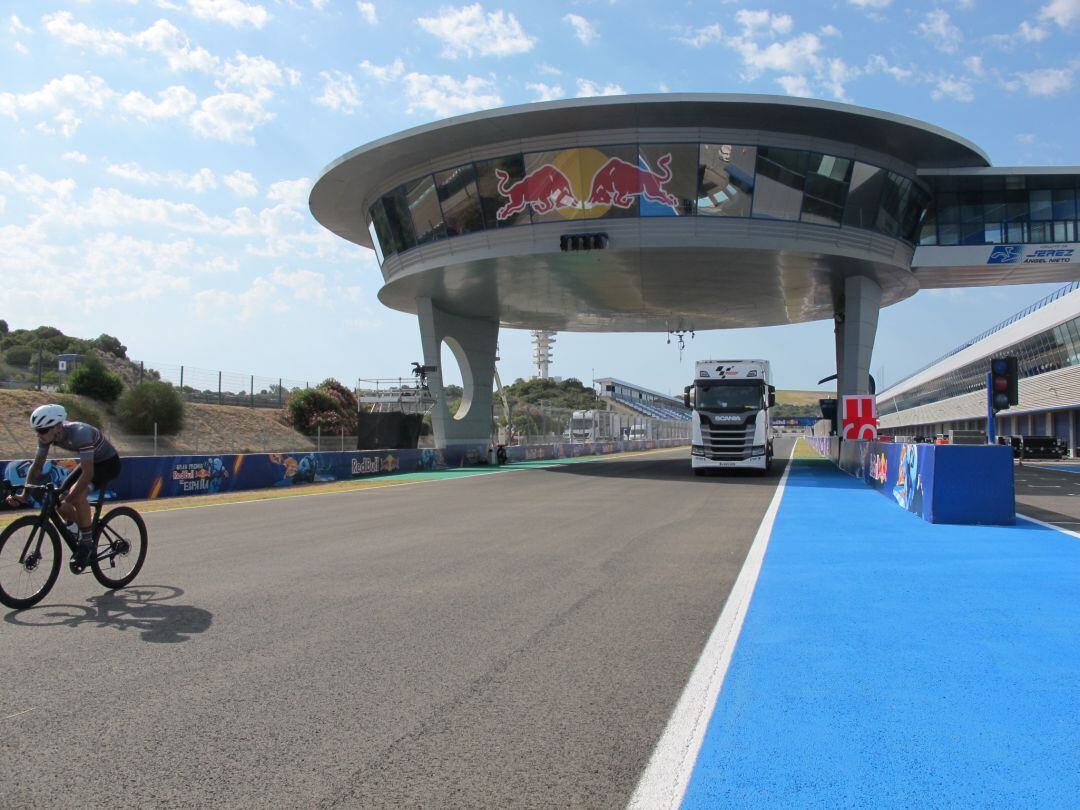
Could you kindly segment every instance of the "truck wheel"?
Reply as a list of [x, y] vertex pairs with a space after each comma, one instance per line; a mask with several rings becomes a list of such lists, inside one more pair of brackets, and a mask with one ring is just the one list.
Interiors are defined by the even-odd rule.
[[693, 471], [696, 476], [703, 476], [706, 474], [706, 470], [703, 468], [694, 468]]

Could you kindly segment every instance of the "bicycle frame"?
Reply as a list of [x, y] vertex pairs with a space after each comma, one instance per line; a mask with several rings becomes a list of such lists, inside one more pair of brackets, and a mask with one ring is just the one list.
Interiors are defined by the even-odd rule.
[[[37, 523], [20, 554], [19, 559], [20, 564], [24, 563], [33, 546], [33, 554], [40, 555], [40, 548], [45, 536], [44, 528], [46, 521], [51, 522], [73, 555], [76, 550], [76, 538], [71, 537], [63, 520], [57, 510], [57, 496], [65, 490], [63, 486], [59, 488], [51, 482], [43, 485], [24, 485], [24, 489], [40, 491], [44, 495], [40, 509]], [[91, 524], [94, 536], [97, 536], [100, 515], [105, 500], [100, 495], [95, 504]], [[14, 487], [9, 484], [4, 487], [5, 491], [13, 491]]]

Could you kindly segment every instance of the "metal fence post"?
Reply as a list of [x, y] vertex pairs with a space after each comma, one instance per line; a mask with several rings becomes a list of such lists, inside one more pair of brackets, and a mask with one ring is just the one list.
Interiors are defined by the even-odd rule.
[[158, 456], [158, 423], [154, 421], [154, 456]]
[[182, 364], [180, 368], [179, 387], [182, 393], [183, 392], [184, 384], [184, 367]]
[[282, 407], [283, 403], [283, 397], [282, 382], [283, 382], [281, 378], [279, 378], [278, 395], [278, 408]]
[[219, 405], [222, 404], [222, 373], [219, 369], [218, 380], [218, 397]]
[[139, 383], [140, 385], [143, 381], [144, 373], [144, 362], [140, 360]]
[[255, 406], [254, 399], [254, 379], [253, 374], [250, 378], [250, 384], [249, 388], [250, 402], [252, 408], [256, 407]]
[[317, 451], [321, 453], [321, 424], [317, 428]]

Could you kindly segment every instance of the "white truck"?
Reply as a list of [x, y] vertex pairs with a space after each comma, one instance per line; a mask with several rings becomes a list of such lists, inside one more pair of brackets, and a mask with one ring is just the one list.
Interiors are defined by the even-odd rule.
[[704, 360], [695, 362], [695, 382], [684, 389], [684, 404], [692, 410], [691, 457], [694, 474], [701, 475], [712, 469], [754, 469], [764, 474], [770, 470], [773, 452], [770, 430], [769, 410], [775, 403], [775, 389], [772, 385], [770, 366], [767, 360]]

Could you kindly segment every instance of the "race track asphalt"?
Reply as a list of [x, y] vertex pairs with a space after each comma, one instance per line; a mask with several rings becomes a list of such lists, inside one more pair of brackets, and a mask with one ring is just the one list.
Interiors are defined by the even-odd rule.
[[209, 807], [624, 807], [731, 589], [784, 467], [779, 457], [771, 476], [693, 477], [685, 449], [463, 477], [450, 475], [423, 484], [149, 513], [150, 553], [145, 570], [128, 590], [106, 593], [88, 574], [77, 578], [64, 569], [55, 589], [38, 608], [3, 614], [0, 626], [0, 803], [4, 808], [130, 806]]

